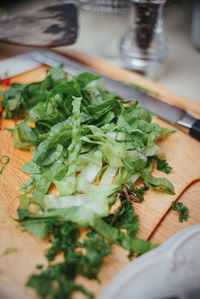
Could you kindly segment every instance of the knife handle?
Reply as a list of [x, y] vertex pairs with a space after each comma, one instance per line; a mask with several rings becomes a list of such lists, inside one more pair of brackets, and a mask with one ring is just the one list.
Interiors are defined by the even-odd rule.
[[175, 125], [176, 126], [184, 132], [199, 141], [200, 141], [200, 119], [196, 119], [190, 112], [186, 111], [185, 111], [182, 117]]
[[200, 119], [197, 119], [192, 125], [192, 127], [190, 129], [190, 136], [191, 136], [199, 141], [200, 141]]

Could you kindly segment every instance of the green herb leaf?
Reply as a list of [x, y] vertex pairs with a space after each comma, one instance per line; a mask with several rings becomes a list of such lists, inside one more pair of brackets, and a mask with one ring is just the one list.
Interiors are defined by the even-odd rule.
[[3, 165], [0, 169], [0, 175], [3, 173], [4, 167]]
[[189, 212], [187, 207], [181, 202], [174, 202], [173, 200], [172, 205], [172, 210], [178, 211], [179, 213], [179, 222], [187, 221], [188, 219]]
[[14, 252], [16, 251], [16, 247], [7, 247], [4, 252], [0, 254], [0, 257]]
[[136, 196], [141, 203], [144, 199], [144, 194], [147, 190], [148, 191], [149, 188], [145, 185], [140, 187], [134, 187], [134, 185], [130, 182], [128, 182], [128, 185], [130, 189]]
[[154, 156], [153, 159], [156, 160], [157, 165], [157, 169], [168, 174], [172, 169], [168, 164], [166, 160], [167, 159], [162, 159], [164, 160], [157, 158], [159, 157]]
[[110, 225], [121, 229], [126, 229], [128, 233], [130, 233], [132, 237], [133, 235], [134, 237], [137, 232], [139, 227], [139, 222], [137, 216], [134, 215], [134, 209], [130, 202], [126, 200], [121, 200], [122, 206], [113, 213], [115, 214], [110, 214], [110, 215], [104, 218], [104, 221]]

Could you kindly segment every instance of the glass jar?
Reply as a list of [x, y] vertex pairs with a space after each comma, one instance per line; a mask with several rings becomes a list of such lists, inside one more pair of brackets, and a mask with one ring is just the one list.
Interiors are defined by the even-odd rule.
[[107, 13], [114, 13], [127, 14], [129, 10], [130, 4], [130, 0], [75, 0], [72, 2], [74, 2], [81, 6], [81, 8], [85, 9], [86, 10], [93, 8], [94, 8], [99, 11]]
[[119, 45], [121, 40], [121, 36], [125, 33], [128, 25], [128, 16], [130, 12], [130, 0], [76, 0], [76, 2], [80, 8], [80, 29], [79, 40], [83, 40], [82, 44], [86, 50], [90, 51], [92, 55], [96, 55], [102, 58], [111, 59], [119, 59]]
[[130, 0], [93, 0], [93, 22], [97, 28], [96, 33], [96, 37], [95, 41], [96, 45], [96, 53], [100, 55], [101, 57], [106, 58], [119, 58], [119, 46], [121, 37], [126, 31], [128, 24], [128, 15], [130, 12]]
[[120, 47], [120, 56], [123, 66], [129, 69], [137, 71], [143, 74], [152, 79], [159, 79], [163, 71], [166, 58], [167, 46], [166, 41], [163, 34], [163, 20], [162, 13], [164, 4], [167, 0], [132, 0], [131, 11], [131, 21], [129, 29], [122, 39]]

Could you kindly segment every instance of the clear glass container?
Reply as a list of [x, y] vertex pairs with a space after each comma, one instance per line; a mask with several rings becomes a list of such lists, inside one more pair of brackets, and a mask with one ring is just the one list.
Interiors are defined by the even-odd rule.
[[126, 31], [128, 24], [128, 15], [130, 12], [130, 0], [93, 0], [93, 22], [97, 28], [96, 33], [96, 37], [95, 41], [96, 47], [96, 51], [101, 57], [108, 58], [119, 58], [119, 46], [121, 37]]
[[83, 42], [85, 49], [91, 50], [92, 54], [107, 59], [113, 59], [111, 60], [119, 59], [119, 47], [121, 36], [125, 34], [128, 26], [128, 16], [130, 13], [130, 8], [131, 0], [76, 0], [75, 2], [79, 5], [80, 9], [80, 31], [79, 37]]
[[120, 56], [123, 66], [129, 69], [134, 70], [145, 75], [150, 78], [155, 80], [159, 78], [162, 74], [164, 69], [164, 65], [166, 61], [167, 45], [166, 41], [163, 34], [163, 20], [162, 13], [164, 4], [167, 0], [131, 0], [131, 11], [130, 26], [128, 31], [123, 37], [121, 41], [120, 48]]
[[130, 6], [130, 0], [74, 0], [73, 2], [77, 3], [79, 5], [84, 9], [87, 10], [93, 8], [101, 12], [108, 13], [114, 13], [127, 14], [128, 11]]

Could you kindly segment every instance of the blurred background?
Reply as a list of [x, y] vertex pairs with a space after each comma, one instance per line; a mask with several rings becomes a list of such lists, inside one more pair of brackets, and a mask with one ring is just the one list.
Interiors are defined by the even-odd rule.
[[[76, 43], [70, 46], [59, 47], [59, 51], [64, 53], [66, 49], [74, 50], [101, 58], [113, 64], [131, 69], [134, 69], [152, 79], [156, 80], [167, 88], [186, 96], [196, 101], [200, 101], [200, 1], [198, 0], [159, 0], [147, 0], [153, 4], [153, 11], [150, 6], [146, 7], [143, 0], [94, 0], [58, 1], [52, 0], [18, 1], [0, 0], [0, 18], [2, 19], [11, 14], [16, 12], [29, 11], [35, 8], [60, 3], [67, 3], [72, 2], [76, 4], [78, 8], [78, 20], [79, 24], [78, 37]], [[0, 41], [0, 55], [5, 57], [18, 54], [22, 52], [27, 51], [26, 47], [11, 45]], [[146, 21], [146, 28], [143, 27]], [[144, 37], [144, 32], [148, 33]], [[143, 60], [141, 65], [141, 56]]]

